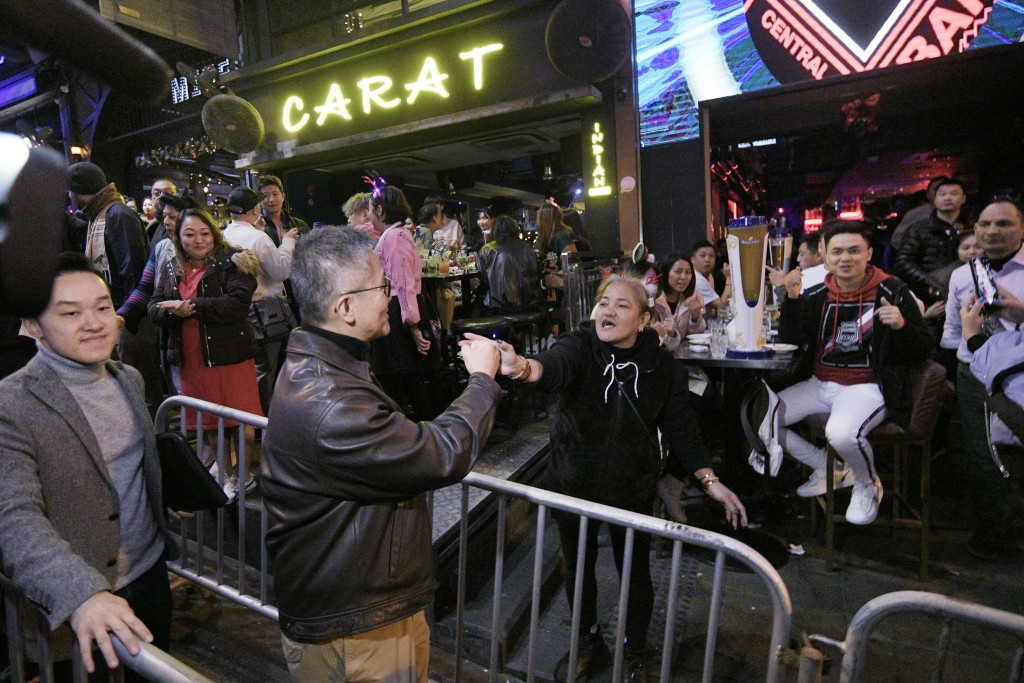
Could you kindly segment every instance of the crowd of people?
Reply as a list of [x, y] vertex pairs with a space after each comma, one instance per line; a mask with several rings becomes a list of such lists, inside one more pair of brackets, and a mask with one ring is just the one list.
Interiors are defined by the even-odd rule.
[[[269, 418], [264, 435], [246, 429], [247, 453], [260, 453], [258, 485], [272, 521], [266, 540], [273, 567], [285, 658], [296, 681], [403, 676], [425, 682], [430, 648], [426, 616], [434, 588], [427, 492], [463, 478], [485, 448], [503, 392], [495, 379], [535, 386], [555, 403], [544, 486], [560, 493], [649, 515], [659, 495], [675, 515], [685, 480], [702, 490], [734, 528], [748, 524], [744, 503], [715, 473], [707, 426], [722, 418], [708, 376], [680, 360], [687, 336], [701, 332], [731, 305], [733, 281], [720, 247], [702, 239], [688, 255], [638, 256], [631, 268], [600, 283], [591, 319], [529, 358], [510, 341], [466, 334], [456, 352], [469, 378], [454, 401], [442, 404], [425, 389], [426, 358], [438, 351], [437, 319], [422, 283], [423, 257], [437, 246], [476, 253], [483, 312], [498, 315], [541, 309], [558, 318], [562, 253], [591, 249], [581, 215], [549, 203], [538, 211], [536, 243], [523, 240], [516, 219], [483, 209], [465, 230], [441, 198], [428, 198], [415, 213], [401, 189], [385, 185], [354, 195], [343, 206], [349, 225], [312, 228], [288, 211], [283, 183], [273, 175], [232, 191], [224, 203], [231, 220], [221, 222], [161, 178], [138, 214], [95, 164], [80, 161], [68, 168], [68, 196], [79, 212], [68, 217], [65, 246], [47, 309], [22, 325], [39, 350], [26, 366], [0, 383], [0, 548], [4, 570], [56, 626], [69, 621], [91, 671], [93, 640], [110, 667], [117, 664], [106, 632], [113, 631], [134, 651], [138, 638], [168, 647], [171, 609], [165, 559], [173, 549], [167, 530], [151, 417], [164, 394], [179, 393]], [[822, 496], [828, 476], [838, 488], [853, 487], [845, 518], [856, 525], [874, 522], [884, 493], [867, 435], [886, 418], [906, 422], [911, 401], [909, 375], [925, 359], [944, 356], [956, 385], [964, 469], [978, 528], [967, 548], [979, 557], [994, 557], [1012, 543], [1006, 481], [991, 455], [983, 387], [970, 367], [990, 340], [1024, 322], [1024, 209], [1010, 198], [995, 198], [972, 220], [965, 219], [963, 182], [936, 178], [931, 208], [901, 232], [890, 269], [875, 260], [872, 232], [861, 222], [833, 221], [799, 241], [795, 267], [780, 277], [780, 340], [803, 348], [795, 383], [777, 394], [782, 449], [811, 471], [797, 496]], [[577, 556], [583, 557], [577, 680], [604, 668], [610, 656], [597, 621], [597, 524], [590, 527], [579, 556], [579, 518], [557, 512], [568, 601], [574, 603]], [[627, 680], [646, 680], [647, 632], [653, 605], [648, 538], [640, 533], [634, 543], [624, 644]], [[814, 413], [829, 413], [825, 437], [838, 456], [835, 471], [827, 472], [824, 446], [807, 441], [794, 426]], [[195, 434], [198, 456], [212, 468], [214, 416], [200, 424], [193, 413], [185, 428]], [[621, 570], [626, 546], [624, 529], [610, 527], [613, 555]], [[979, 300], [978, 263], [994, 282], [995, 299]], [[224, 471], [228, 496], [258, 486]], [[555, 680], [568, 679], [568, 652], [556, 667]]]

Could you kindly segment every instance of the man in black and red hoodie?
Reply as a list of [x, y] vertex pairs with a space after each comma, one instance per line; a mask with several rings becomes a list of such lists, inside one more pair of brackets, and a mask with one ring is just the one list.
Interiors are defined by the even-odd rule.
[[[874, 468], [873, 453], [866, 435], [887, 417], [905, 424], [909, 417], [911, 403], [909, 369], [928, 358], [932, 344], [918, 306], [906, 284], [868, 263], [872, 255], [869, 228], [861, 222], [833, 221], [822, 228], [828, 272], [824, 282], [801, 293], [801, 270], [797, 268], [784, 279], [788, 295], [781, 306], [780, 341], [802, 345], [804, 356], [801, 371], [808, 378], [780, 392], [780, 424], [788, 427], [815, 413], [829, 413], [825, 436], [842, 461], [833, 474], [836, 488], [854, 486], [846, 518], [849, 523], [868, 525], [876, 518], [883, 491]], [[815, 446], [789, 429], [783, 429], [781, 443], [788, 454], [814, 469], [810, 479], [796, 491], [806, 498], [825, 494], [826, 456], [824, 449]]]

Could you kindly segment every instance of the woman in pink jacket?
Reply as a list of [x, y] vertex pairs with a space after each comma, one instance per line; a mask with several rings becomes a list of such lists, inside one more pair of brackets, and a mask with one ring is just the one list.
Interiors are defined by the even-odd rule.
[[421, 289], [422, 262], [412, 235], [404, 222], [411, 214], [411, 208], [401, 190], [391, 186], [383, 186], [374, 190], [370, 205], [370, 219], [375, 229], [381, 233], [376, 250], [386, 276], [390, 281], [392, 298], [388, 310], [390, 330], [387, 336], [373, 342], [370, 359], [373, 371], [388, 395], [405, 408], [413, 419], [431, 419], [436, 416], [433, 412], [429, 395], [424, 386], [423, 370], [424, 360], [431, 348], [431, 343], [421, 327], [419, 296]]

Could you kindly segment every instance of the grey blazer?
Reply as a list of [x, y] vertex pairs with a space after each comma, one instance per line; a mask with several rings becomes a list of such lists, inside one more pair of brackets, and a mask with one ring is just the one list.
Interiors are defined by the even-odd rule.
[[[74, 397], [57, 376], [37, 355], [26, 367], [0, 382], [0, 562], [4, 573], [46, 617], [54, 630], [83, 602], [98, 591], [109, 590], [120, 546], [119, 499], [108, 474], [96, 437]], [[152, 429], [146, 429], [142, 471], [151, 508], [162, 537], [168, 538], [162, 500], [160, 467]], [[136, 369], [108, 360], [108, 371], [120, 382], [140, 424], [152, 425], [144, 400], [141, 376]]]

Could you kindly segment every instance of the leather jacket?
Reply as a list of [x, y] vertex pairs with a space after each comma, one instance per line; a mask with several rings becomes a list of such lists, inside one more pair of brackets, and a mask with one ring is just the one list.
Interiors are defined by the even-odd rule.
[[521, 239], [513, 239], [506, 243], [490, 242], [478, 252], [478, 268], [484, 276], [484, 286], [487, 290], [484, 301], [486, 308], [505, 313], [513, 313], [540, 307], [543, 301], [543, 296], [539, 286], [540, 278], [538, 271], [536, 255], [531, 244]]
[[[248, 314], [257, 282], [255, 275], [259, 269], [259, 261], [253, 252], [245, 250], [223, 249], [214, 254], [209, 265], [198, 286], [197, 296], [190, 299], [195, 305], [195, 317], [199, 323], [199, 331], [205, 366], [210, 367], [239, 363], [255, 357], [256, 344]], [[158, 306], [161, 301], [181, 299], [178, 288], [180, 280], [178, 255], [168, 260], [160, 286], [153, 294], [148, 305], [149, 315], [157, 325], [168, 331], [167, 362], [177, 367], [182, 364], [181, 327], [184, 319]]]
[[368, 363], [353, 356], [349, 349], [317, 332], [300, 328], [293, 330], [271, 404], [261, 466], [263, 502], [273, 521], [265, 540], [272, 563], [282, 633], [297, 642], [323, 642], [360, 633], [412, 616], [432, 603], [434, 587], [431, 526], [425, 492], [461, 481], [485, 447], [501, 392], [494, 380], [480, 372], [472, 375], [463, 394], [434, 421], [411, 422], [373, 379]]

